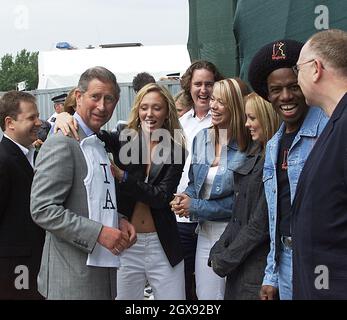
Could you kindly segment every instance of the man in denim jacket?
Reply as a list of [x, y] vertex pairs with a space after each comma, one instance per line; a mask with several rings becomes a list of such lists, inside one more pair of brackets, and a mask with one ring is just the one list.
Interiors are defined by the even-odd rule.
[[271, 241], [263, 283], [260, 293], [260, 298], [264, 300], [277, 298], [278, 293], [281, 300], [292, 300], [292, 250], [291, 225], [291, 205], [295, 195], [296, 188], [301, 171], [308, 156], [317, 139], [324, 128], [328, 119], [319, 108], [307, 106], [304, 96], [297, 82], [297, 76], [294, 69], [303, 44], [293, 40], [279, 40], [266, 45], [257, 52], [250, 65], [249, 72], [249, 80], [255, 92], [270, 102], [283, 121], [279, 130], [267, 144], [263, 175], [264, 187], [268, 206], [269, 224], [269, 230]]

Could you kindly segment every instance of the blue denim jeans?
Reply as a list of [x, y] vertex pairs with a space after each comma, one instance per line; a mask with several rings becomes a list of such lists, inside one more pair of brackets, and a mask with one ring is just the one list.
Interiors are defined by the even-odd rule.
[[280, 257], [279, 262], [279, 273], [278, 277], [279, 291], [280, 300], [292, 300], [292, 249], [288, 247], [281, 243]]

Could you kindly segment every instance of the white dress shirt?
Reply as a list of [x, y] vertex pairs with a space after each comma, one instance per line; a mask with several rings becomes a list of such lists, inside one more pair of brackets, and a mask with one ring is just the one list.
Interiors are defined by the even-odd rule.
[[[189, 153], [185, 163], [184, 170], [182, 174], [180, 182], [177, 189], [177, 193], [181, 193], [185, 191], [185, 190], [188, 185], [189, 180], [188, 175], [191, 159], [191, 149], [193, 140], [197, 133], [203, 129], [212, 126], [212, 118], [210, 110], [202, 119], [198, 118], [195, 114], [194, 108], [193, 108], [179, 118], [180, 123], [183, 129], [185, 136], [187, 145], [187, 149]], [[191, 222], [188, 218], [184, 217], [180, 217], [176, 214], [176, 218], [178, 222]]]

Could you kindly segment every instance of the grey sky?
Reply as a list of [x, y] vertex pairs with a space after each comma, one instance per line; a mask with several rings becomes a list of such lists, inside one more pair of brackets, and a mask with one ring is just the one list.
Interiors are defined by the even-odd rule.
[[79, 48], [85, 48], [90, 44], [96, 47], [100, 44], [134, 42], [140, 42], [146, 45], [187, 44], [189, 25], [189, 18], [188, 0], [58, 0], [18, 0], [10, 1], [0, 0], [0, 19], [1, 23], [0, 34], [0, 57], [7, 53], [14, 54], [24, 48], [30, 51], [45, 51], [54, 50], [57, 42], [66, 41]]

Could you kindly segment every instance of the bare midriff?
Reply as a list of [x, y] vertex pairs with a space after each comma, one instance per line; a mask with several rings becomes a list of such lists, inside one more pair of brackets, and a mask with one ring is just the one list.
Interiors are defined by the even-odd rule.
[[149, 206], [141, 202], [137, 202], [135, 205], [134, 211], [132, 217], [131, 222], [135, 228], [136, 232], [141, 233], [157, 232], [156, 231], [156, 230], [152, 216]]
[[[151, 212], [150, 207], [146, 204], [142, 202], [136, 202], [133, 213], [131, 221], [137, 233], [145, 233], [156, 232], [156, 230]], [[150, 159], [148, 159], [149, 165], [147, 165], [146, 170], [146, 175], [148, 176], [149, 174], [151, 163]], [[150, 150], [149, 154], [151, 154], [157, 143], [156, 142], [152, 142], [150, 148]]]

